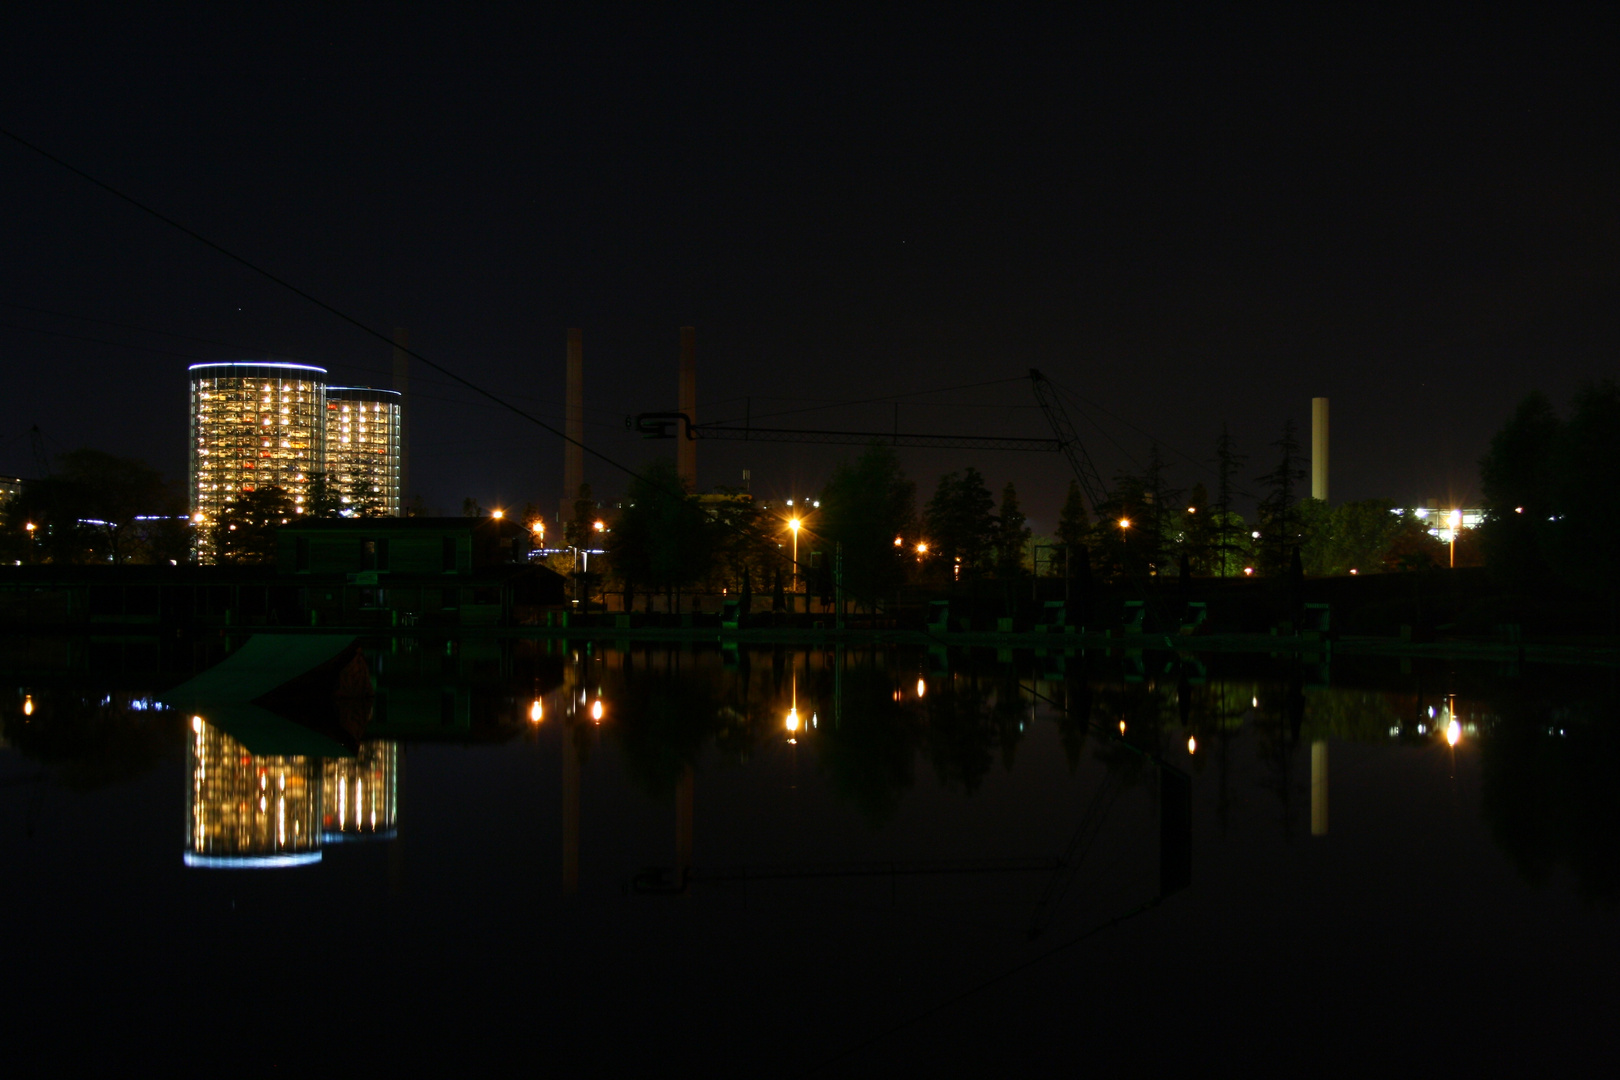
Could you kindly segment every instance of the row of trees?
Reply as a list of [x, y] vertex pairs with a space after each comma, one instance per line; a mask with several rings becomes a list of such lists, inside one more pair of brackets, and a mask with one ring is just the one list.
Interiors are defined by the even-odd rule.
[[[0, 507], [0, 559], [16, 563], [93, 564], [187, 563], [191, 560], [194, 530], [186, 516], [188, 507], [184, 493], [166, 482], [160, 472], [141, 461], [83, 447], [60, 455], [52, 474], [27, 482], [21, 493]], [[266, 487], [244, 494], [224, 508], [218, 519], [205, 524], [218, 561], [226, 563], [260, 563], [274, 560], [274, 530], [300, 513], [292, 497], [280, 487]], [[344, 505], [324, 474], [312, 475], [302, 516], [333, 517], [341, 515], [382, 516], [385, 507], [372, 499]]]
[[[1274, 466], [1251, 480], [1235, 442], [1224, 429], [1214, 448], [1213, 491], [1200, 482], [1185, 490], [1174, 485], [1158, 445], [1151, 445], [1142, 471], [1116, 476], [1107, 500], [1091, 516], [1079, 486], [1071, 481], [1053, 536], [1034, 538], [1013, 483], [1005, 484], [998, 503], [981, 473], [972, 467], [942, 475], [928, 501], [918, 508], [916, 484], [905, 475], [893, 449], [878, 443], [837, 466], [821, 494], [819, 512], [804, 521], [799, 571], [810, 591], [831, 598], [834, 552], [842, 550], [845, 595], [863, 603], [893, 596], [906, 582], [942, 586], [988, 578], [1011, 581], [1037, 571], [1057, 576], [1072, 570], [1057, 551], [1044, 560], [1031, 557], [1036, 548], [1085, 552], [1090, 571], [1107, 578], [1138, 579], [1182, 570], [1202, 576], [1282, 575], [1288, 571], [1297, 548], [1306, 574], [1331, 575], [1444, 566], [1447, 553], [1414, 515], [1398, 513], [1390, 500], [1367, 500], [1334, 506], [1299, 496], [1306, 470], [1292, 423], [1272, 446]], [[775, 588], [792, 572], [783, 525], [747, 499], [685, 495], [671, 465], [657, 461], [632, 483], [610, 535], [608, 572], [627, 593], [725, 587], [744, 593]], [[1240, 498], [1257, 504], [1252, 523], [1235, 507]]]
[[1528, 395], [1494, 438], [1480, 464], [1486, 519], [1479, 533], [1487, 564], [1504, 579], [1525, 588], [1545, 580], [1560, 580], [1575, 587], [1614, 594], [1620, 591], [1620, 506], [1605, 494], [1613, 463], [1620, 459], [1620, 387], [1608, 379], [1578, 391], [1568, 418], [1560, 417], [1547, 398], [1538, 392]]

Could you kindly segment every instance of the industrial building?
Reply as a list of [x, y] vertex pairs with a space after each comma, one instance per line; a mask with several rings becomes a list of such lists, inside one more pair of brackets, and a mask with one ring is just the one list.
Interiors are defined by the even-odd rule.
[[402, 504], [401, 481], [402, 395], [397, 391], [359, 387], [329, 387], [325, 389], [324, 466], [330, 491], [344, 509], [372, 508], [384, 516], [401, 516]]
[[360, 387], [327, 387], [325, 369], [313, 365], [273, 362], [196, 363], [190, 367], [189, 511], [196, 528], [198, 561], [205, 564], [215, 561], [210, 525], [217, 522], [226, 506], [255, 491], [274, 487], [285, 491], [299, 514], [310, 512], [316, 476], [327, 476], [327, 493], [341, 509], [367, 510], [397, 517], [402, 512], [402, 402], [397, 392]]

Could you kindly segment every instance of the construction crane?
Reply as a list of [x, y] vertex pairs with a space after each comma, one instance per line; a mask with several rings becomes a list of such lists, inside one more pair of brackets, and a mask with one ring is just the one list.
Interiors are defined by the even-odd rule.
[[1060, 440], [1036, 437], [1007, 437], [920, 433], [768, 428], [712, 424], [692, 425], [686, 413], [676, 412], [640, 413], [626, 419], [626, 427], [648, 438], [665, 439], [684, 437], [690, 439], [822, 444], [827, 445], [868, 445], [875, 442], [900, 447], [997, 450], [1031, 452], [1056, 452], [1061, 449]]
[[1097, 516], [1108, 497], [1107, 490], [1067, 414], [1054, 387], [1038, 369], [1031, 368], [1028, 373], [1036, 399], [1054, 432], [1058, 446], [1067, 459], [1093, 516]]
[[48, 454], [45, 449], [43, 434], [37, 423], [31, 426], [28, 432], [37, 477], [41, 479], [49, 477], [51, 473]]
[[1054, 387], [1039, 370], [1031, 368], [1028, 372], [1036, 400], [1056, 436], [1052, 438], [1016, 436], [1004, 437], [930, 433], [767, 428], [718, 424], [694, 425], [684, 412], [648, 412], [625, 417], [625, 427], [651, 439], [721, 440], [836, 445], [868, 445], [874, 442], [899, 447], [994, 450], [1025, 452], [1062, 453], [1071, 467], [1092, 516], [1097, 515], [1108, 497], [1107, 490], [1078, 435]]

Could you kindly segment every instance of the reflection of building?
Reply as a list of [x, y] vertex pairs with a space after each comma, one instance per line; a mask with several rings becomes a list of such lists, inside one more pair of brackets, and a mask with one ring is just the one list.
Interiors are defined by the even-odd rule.
[[191, 780], [187, 793], [187, 833], [184, 860], [189, 867], [270, 868], [320, 861], [321, 758], [299, 756], [255, 756], [234, 739], [195, 716], [187, 751]]
[[388, 839], [394, 837], [397, 828], [399, 743], [390, 741], [372, 741], [362, 744], [357, 758], [326, 760], [322, 767], [322, 840], [329, 843], [365, 839]]
[[[205, 363], [190, 366], [190, 411], [189, 494], [191, 514], [202, 522], [213, 522], [225, 506], [260, 488], [278, 487], [286, 491], [302, 513], [311, 474], [323, 468], [321, 435], [324, 369], [308, 365], [280, 363]], [[199, 560], [212, 562], [212, 546], [206, 529], [198, 530]]]
[[355, 387], [327, 387], [325, 392], [324, 427], [325, 466], [332, 491], [344, 509], [357, 508], [369, 502], [386, 516], [401, 516], [401, 396], [397, 391]]

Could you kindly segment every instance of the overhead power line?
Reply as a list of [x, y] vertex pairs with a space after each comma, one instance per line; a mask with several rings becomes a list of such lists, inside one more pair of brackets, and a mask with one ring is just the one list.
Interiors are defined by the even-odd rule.
[[471, 380], [411, 349], [396, 343], [391, 336], [302, 289], [249, 259], [199, 233], [156, 209], [5, 128], [0, 128], [0, 134], [26, 149], [200, 243], [221, 255], [394, 349], [398, 350], [454, 381], [631, 477], [640, 477], [635, 470], [604, 453], [591, 447]]

